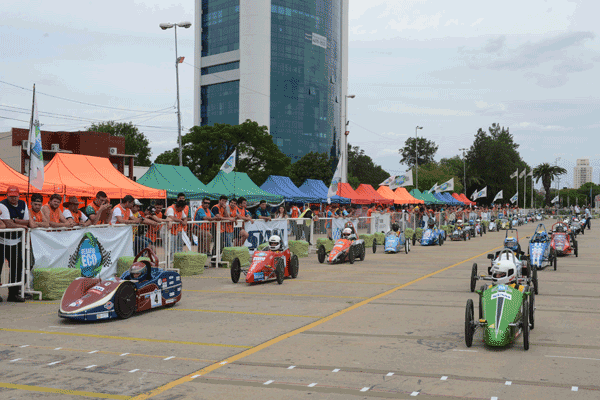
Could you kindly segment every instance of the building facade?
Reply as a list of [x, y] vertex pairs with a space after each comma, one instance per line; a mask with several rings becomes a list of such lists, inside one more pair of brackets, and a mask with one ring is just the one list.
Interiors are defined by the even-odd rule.
[[577, 159], [576, 164], [574, 168], [573, 179], [573, 188], [578, 189], [584, 184], [588, 182], [592, 182], [593, 176], [593, 168], [590, 164], [589, 159]]
[[345, 97], [347, 93], [348, 27], [348, 0], [196, 0], [194, 125], [212, 125], [216, 123], [238, 124], [250, 119], [268, 127], [274, 142], [293, 162], [309, 152], [330, 153], [337, 157], [345, 124]]

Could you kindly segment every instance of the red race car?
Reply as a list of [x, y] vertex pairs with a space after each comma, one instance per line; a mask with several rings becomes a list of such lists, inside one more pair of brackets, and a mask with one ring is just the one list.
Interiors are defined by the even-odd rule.
[[[327, 256], [327, 262], [331, 264], [340, 263], [347, 261], [352, 265], [357, 257], [362, 261], [364, 260], [366, 251], [364, 240], [359, 239], [353, 226], [351, 223], [347, 223], [342, 232], [342, 237], [335, 242], [332, 250], [328, 254], [326, 251], [324, 245], [319, 246], [317, 253], [319, 262], [323, 263]], [[374, 239], [373, 244], [373, 252], [376, 253], [376, 242]]]
[[555, 254], [559, 256], [565, 256], [571, 254], [575, 254], [576, 257], [578, 257], [578, 244], [573, 234], [571, 234], [568, 226], [562, 222], [558, 222], [552, 227], [551, 246], [555, 251]]
[[246, 276], [246, 283], [256, 283], [276, 279], [278, 284], [282, 284], [285, 277], [295, 278], [298, 276], [299, 268], [299, 261], [297, 255], [292, 254], [288, 248], [279, 244], [276, 246], [268, 246], [265, 250], [255, 251], [252, 257], [250, 267], [246, 270], [242, 269], [239, 258], [234, 259], [231, 266], [231, 278], [234, 284], [238, 282], [242, 271]]

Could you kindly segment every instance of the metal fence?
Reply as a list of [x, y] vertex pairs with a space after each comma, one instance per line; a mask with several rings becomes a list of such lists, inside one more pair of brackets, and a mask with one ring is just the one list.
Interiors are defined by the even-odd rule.
[[9, 287], [9, 296], [16, 295], [15, 291], [18, 290], [23, 295], [26, 291], [26, 281], [32, 282], [29, 276], [29, 251], [27, 230], [23, 228], [15, 228], [11, 229], [0, 229], [0, 287]]

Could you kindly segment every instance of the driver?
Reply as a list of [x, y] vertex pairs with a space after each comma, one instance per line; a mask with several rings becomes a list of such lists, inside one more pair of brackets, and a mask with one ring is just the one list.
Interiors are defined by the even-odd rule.
[[392, 223], [391, 227], [393, 232], [396, 236], [399, 236], [400, 234], [399, 228], [400, 228], [398, 223]]
[[524, 291], [525, 287], [517, 284], [517, 274], [516, 267], [512, 261], [505, 259], [499, 261], [493, 266], [491, 271], [492, 275], [492, 281], [494, 285], [504, 284], [516, 289], [520, 291]]
[[463, 225], [463, 221], [460, 219], [459, 218], [456, 222], [456, 228], [458, 229], [462, 229]]
[[435, 221], [432, 219], [434, 218], [430, 218], [428, 221], [428, 228], [430, 229], [434, 229], [435, 225]]
[[282, 251], [283, 249], [281, 238], [277, 235], [272, 235], [269, 239], [269, 246], [271, 251]]
[[143, 262], [138, 261], [138, 262], [133, 263], [129, 270], [130, 275], [130, 279], [138, 280], [145, 278], [147, 275], [147, 265]]

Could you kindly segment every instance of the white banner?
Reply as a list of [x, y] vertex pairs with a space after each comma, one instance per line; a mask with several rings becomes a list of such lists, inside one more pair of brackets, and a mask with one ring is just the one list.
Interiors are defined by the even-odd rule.
[[[269, 221], [259, 220], [255, 220], [245, 223], [245, 228], [249, 235], [249, 239], [243, 244], [251, 249], [256, 249], [260, 244], [268, 242], [269, 237], [272, 235], [276, 235], [280, 236], [284, 244], [288, 245], [288, 224], [286, 219], [274, 220]], [[305, 222], [303, 221], [298, 221], [299, 226]]]
[[340, 238], [341, 236], [341, 232], [344, 228], [344, 227], [347, 222], [351, 222], [354, 226], [355, 230], [355, 232], [358, 228], [359, 219], [339, 218], [335, 218], [333, 219], [332, 228], [332, 237], [334, 241]]
[[131, 226], [110, 226], [108, 227], [87, 227], [83, 229], [64, 231], [54, 231], [50, 232], [43, 230], [35, 229], [31, 230], [31, 241], [35, 263], [34, 267], [55, 268], [80, 268], [83, 277], [98, 277], [104, 280], [113, 276], [117, 273], [117, 260], [123, 256], [133, 256], [133, 238]]
[[390, 219], [390, 214], [373, 213], [371, 216], [371, 232], [375, 233], [376, 232], [381, 232], [386, 233], [391, 230]]
[[454, 178], [451, 178], [449, 181], [445, 182], [438, 186], [437, 191], [438, 192], [453, 191], [454, 189]]
[[338, 188], [338, 184], [341, 182], [342, 178], [343, 159], [340, 157], [338, 164], [330, 185], [328, 190], [327, 199], [327, 203], [331, 205], [331, 197], [335, 196], [337, 194]]
[[228, 173], [232, 172], [235, 167], [236, 163], [236, 151], [238, 150], [234, 150], [234, 151], [225, 161], [222, 165], [220, 169], [227, 173]]
[[403, 175], [396, 176], [393, 181], [389, 185], [390, 190], [394, 190], [399, 187], [410, 186], [414, 185], [413, 184], [413, 178], [412, 169], [403, 174]]

